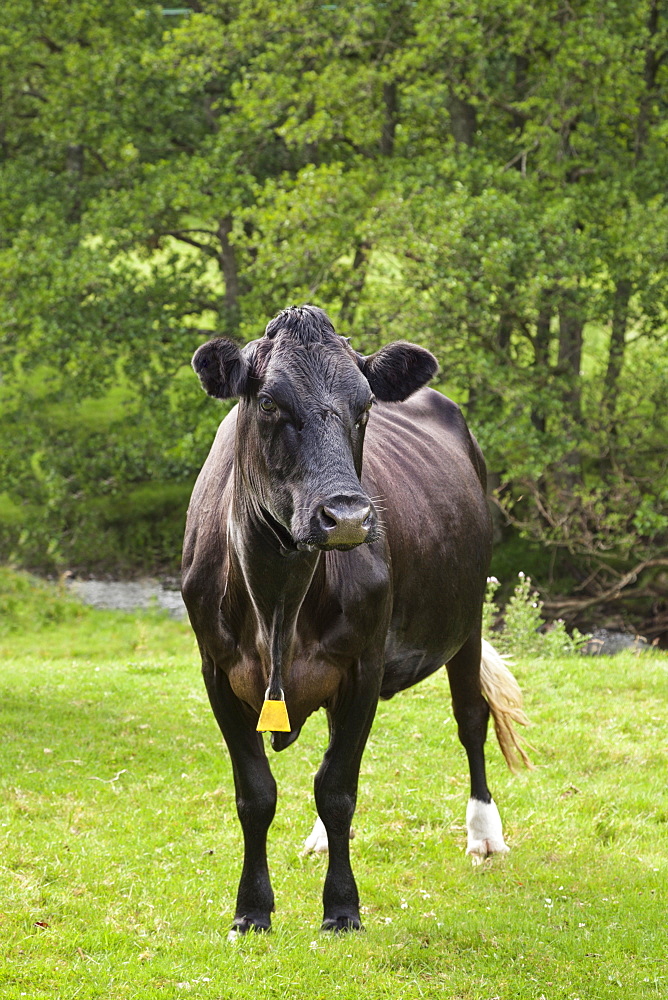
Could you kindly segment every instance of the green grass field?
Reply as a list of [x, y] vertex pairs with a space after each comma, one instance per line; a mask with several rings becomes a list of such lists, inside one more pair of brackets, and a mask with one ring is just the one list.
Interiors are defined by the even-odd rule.
[[490, 781], [504, 821], [511, 854], [474, 869], [464, 855], [467, 771], [451, 714], [445, 673], [380, 706], [363, 765], [352, 855], [363, 904], [366, 932], [332, 937], [319, 933], [325, 859], [299, 856], [315, 817], [311, 785], [325, 742], [325, 717], [313, 717], [295, 746], [270, 759], [279, 784], [279, 808], [270, 835], [270, 862], [277, 902], [273, 933], [227, 944], [242, 853], [229, 764], [203, 690], [195, 644], [187, 626], [150, 614], [132, 616], [83, 610], [43, 589], [4, 600], [5, 624], [0, 631], [2, 662], [0, 820], [0, 997], [28, 998], [352, 998], [441, 997], [480, 1000], [668, 997], [668, 657], [662, 654], [517, 662], [515, 671], [526, 693], [536, 771], [511, 776], [491, 738], [488, 745]]

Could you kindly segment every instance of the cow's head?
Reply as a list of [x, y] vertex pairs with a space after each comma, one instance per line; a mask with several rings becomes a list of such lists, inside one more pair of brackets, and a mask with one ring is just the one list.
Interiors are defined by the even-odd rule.
[[372, 501], [360, 484], [365, 429], [374, 400], [401, 402], [429, 381], [437, 370], [437, 361], [426, 349], [404, 342], [391, 343], [367, 358], [355, 353], [346, 339], [338, 336], [326, 314], [316, 307], [305, 306], [286, 309], [267, 325], [265, 336], [242, 349], [227, 339], [216, 339], [199, 347], [191, 362], [206, 392], [218, 398], [240, 397], [235, 460], [248, 500], [269, 524], [287, 549], [347, 549], [378, 538], [378, 518]]

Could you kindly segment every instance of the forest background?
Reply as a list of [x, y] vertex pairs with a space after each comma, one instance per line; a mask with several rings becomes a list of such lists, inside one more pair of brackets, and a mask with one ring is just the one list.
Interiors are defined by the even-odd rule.
[[636, 626], [651, 638], [668, 633], [668, 11], [663, 0], [430, 0], [323, 4], [301, 0], [212, 0], [171, 8], [134, 0], [3, 0], [0, 20], [0, 558], [43, 572], [176, 572], [188, 495], [223, 412], [202, 393], [188, 363], [196, 347], [215, 333], [245, 342], [258, 336], [278, 309], [306, 301], [322, 306], [361, 352], [400, 337], [429, 346], [441, 363], [437, 387], [460, 403], [487, 456], [497, 513], [496, 575], [531, 572], [551, 613]]

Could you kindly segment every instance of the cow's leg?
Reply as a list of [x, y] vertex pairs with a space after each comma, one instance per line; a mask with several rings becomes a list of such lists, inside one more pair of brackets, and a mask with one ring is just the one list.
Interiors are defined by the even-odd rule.
[[508, 849], [504, 841], [500, 816], [487, 785], [484, 750], [490, 712], [489, 705], [481, 693], [480, 680], [481, 645], [480, 633], [476, 631], [447, 665], [454, 713], [457, 722], [459, 738], [467, 754], [470, 776], [470, 796], [466, 813], [467, 835], [467, 854], [471, 855], [475, 865], [493, 853], [506, 853]]
[[276, 785], [270, 770], [261, 735], [257, 733], [244, 705], [236, 697], [224, 673], [205, 662], [203, 673], [212, 708], [228, 748], [232, 762], [236, 794], [237, 810], [244, 837], [244, 861], [238, 889], [236, 909], [231, 935], [243, 934], [250, 930], [269, 930], [271, 923], [270, 915], [274, 908], [274, 898], [269, 876], [266, 848], [267, 833], [274, 816], [276, 804]]
[[349, 844], [351, 824], [355, 808], [360, 765], [363, 752], [374, 717], [378, 698], [379, 685], [372, 679], [370, 684], [372, 691], [356, 690], [329, 715], [330, 731], [330, 742], [314, 782], [316, 806], [325, 829], [329, 851], [329, 860], [323, 893], [324, 916], [322, 930], [337, 931], [361, 928], [358, 893], [350, 862]]

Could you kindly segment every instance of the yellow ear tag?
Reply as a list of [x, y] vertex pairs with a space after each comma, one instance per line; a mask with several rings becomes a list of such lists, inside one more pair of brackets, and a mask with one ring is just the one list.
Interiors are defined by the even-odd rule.
[[270, 700], [266, 696], [269, 692], [267, 691], [259, 719], [256, 728], [258, 732], [290, 732], [291, 730], [284, 698], [283, 691], [281, 700]]

